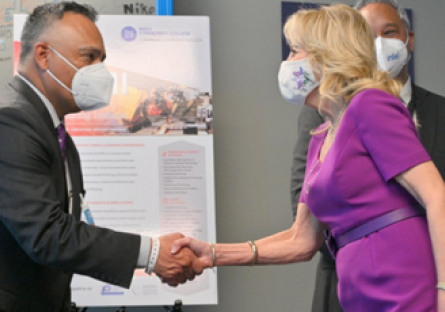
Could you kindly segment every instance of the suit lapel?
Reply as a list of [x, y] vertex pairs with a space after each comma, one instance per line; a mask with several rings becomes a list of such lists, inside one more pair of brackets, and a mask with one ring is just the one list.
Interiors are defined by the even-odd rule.
[[429, 92], [418, 87], [413, 84], [413, 93], [412, 100], [416, 114], [417, 114], [417, 119], [420, 125], [419, 130], [419, 136], [422, 143], [429, 154], [429, 155], [433, 155], [434, 149], [434, 144], [436, 135], [437, 123], [437, 118], [438, 114], [437, 109], [437, 105], [428, 101]]

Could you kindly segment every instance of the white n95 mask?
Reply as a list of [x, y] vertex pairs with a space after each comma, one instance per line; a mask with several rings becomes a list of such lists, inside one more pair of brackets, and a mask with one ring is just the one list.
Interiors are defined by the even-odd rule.
[[392, 78], [395, 78], [402, 70], [404, 66], [408, 63], [409, 59], [409, 54], [407, 49], [407, 45], [409, 41], [409, 35], [405, 43], [398, 39], [377, 37], [375, 40], [377, 61], [378, 63], [378, 68], [383, 71], [387, 71]]
[[100, 63], [85, 66], [79, 69], [77, 68], [56, 50], [51, 47], [48, 47], [68, 64], [77, 71], [76, 72], [72, 81], [72, 89], [70, 89], [56, 77], [55, 77], [48, 68], [47, 73], [64, 88], [71, 93], [72, 93], [77, 106], [84, 111], [90, 111], [99, 109], [108, 106], [110, 102], [113, 89], [114, 79], [110, 72], [105, 67], [102, 62]]
[[320, 85], [315, 77], [307, 58], [296, 61], [283, 61], [280, 67], [278, 78], [279, 85], [281, 93], [284, 99], [293, 104], [298, 105], [304, 105], [307, 97], [312, 91]]

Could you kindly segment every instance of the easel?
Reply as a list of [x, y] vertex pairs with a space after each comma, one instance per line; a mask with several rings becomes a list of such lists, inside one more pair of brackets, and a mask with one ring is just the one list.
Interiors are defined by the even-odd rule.
[[[182, 301], [177, 299], [172, 307], [166, 306], [164, 306], [165, 310], [168, 312], [183, 312], [182, 309]], [[75, 303], [71, 303], [71, 311], [69, 312], [86, 312], [88, 308], [86, 307], [80, 307], [78, 308]], [[126, 307], [121, 307], [115, 312], [126, 312]]]
[[174, 304], [174, 306], [170, 307], [164, 306], [164, 308], [165, 308], [167, 312], [182, 312], [182, 301], [180, 300], [176, 300]]
[[[182, 301], [177, 299], [172, 307], [166, 306], [164, 306], [165, 310], [168, 312], [182, 312]], [[126, 312], [126, 307], [121, 307], [120, 309], [115, 312]]]
[[76, 304], [77, 303], [71, 302], [70, 312], [83, 312], [87, 311], [87, 307], [77, 307]]

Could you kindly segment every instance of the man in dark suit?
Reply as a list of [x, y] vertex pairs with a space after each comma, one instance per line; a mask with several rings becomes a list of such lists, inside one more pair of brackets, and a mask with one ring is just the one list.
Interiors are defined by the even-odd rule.
[[[406, 61], [401, 68], [400, 72], [393, 71], [394, 75], [403, 85], [400, 96], [402, 100], [411, 112], [418, 127], [419, 137], [441, 174], [445, 179], [445, 98], [424, 89], [412, 83], [408, 73], [408, 66]], [[411, 30], [410, 23], [405, 10], [392, 0], [362, 0], [357, 2], [355, 7], [367, 20], [377, 37], [396, 39], [403, 43], [396, 43], [401, 47], [406, 46], [409, 56], [414, 49], [414, 34]], [[305, 106], [301, 111], [298, 121], [298, 137], [294, 151], [291, 184], [291, 195], [293, 211], [295, 218], [306, 166], [306, 158], [309, 142], [311, 138], [310, 131], [324, 122], [323, 117], [319, 115], [317, 111]], [[313, 300], [312, 312], [338, 312], [343, 311], [338, 301], [337, 290], [338, 278], [335, 269], [335, 262], [324, 245], [320, 250], [321, 255], [316, 274], [316, 283]], [[387, 69], [392, 71], [393, 67]]]
[[[22, 37], [22, 49], [18, 70], [19, 74], [0, 95], [0, 312], [35, 312], [70, 311], [70, 283], [73, 273], [87, 275], [105, 282], [129, 288], [136, 267], [147, 267], [173, 286], [192, 278], [203, 269], [193, 262], [195, 256], [188, 250], [178, 257], [170, 255], [172, 241], [182, 236], [176, 234], [162, 236], [158, 239], [114, 231], [89, 225], [80, 221], [81, 207], [81, 196], [84, 192], [78, 152], [69, 135], [57, 133], [66, 114], [77, 112], [81, 109], [92, 109], [107, 103], [111, 95], [110, 75], [102, 65], [105, 55], [103, 40], [95, 22], [97, 14], [91, 7], [79, 5], [71, 1], [37, 7], [27, 20]], [[92, 89], [95, 97], [88, 97]]]

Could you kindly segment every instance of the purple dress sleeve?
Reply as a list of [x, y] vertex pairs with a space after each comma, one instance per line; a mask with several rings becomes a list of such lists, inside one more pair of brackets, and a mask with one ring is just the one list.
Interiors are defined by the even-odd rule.
[[374, 89], [370, 89], [362, 92], [355, 96], [351, 102], [348, 109], [353, 111], [358, 131], [363, 144], [368, 151], [376, 166], [385, 181], [387, 181], [409, 169], [419, 164], [431, 159], [419, 140], [416, 128], [407, 108], [402, 104], [400, 100], [383, 91]]

